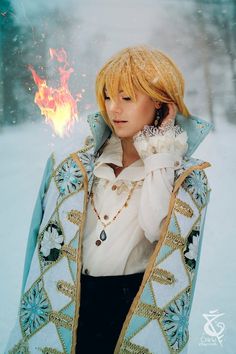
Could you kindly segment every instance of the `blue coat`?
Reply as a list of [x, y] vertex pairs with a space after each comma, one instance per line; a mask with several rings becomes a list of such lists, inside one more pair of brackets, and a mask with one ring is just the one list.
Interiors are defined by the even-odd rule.
[[[50, 353], [75, 353], [76, 337], [80, 298], [81, 247], [88, 200], [93, 182], [93, 168], [94, 160], [101, 152], [104, 144], [112, 133], [99, 112], [88, 116], [92, 137], [87, 138], [84, 146], [61, 161], [54, 153], [48, 159], [32, 217], [25, 258], [21, 300], [16, 323], [8, 342], [6, 353]], [[175, 172], [175, 182], [170, 202], [168, 215], [161, 231], [161, 236], [146, 268], [142, 283], [129, 311], [120, 334], [115, 353], [186, 353], [189, 335], [188, 326], [200, 257], [206, 211], [209, 200], [210, 190], [204, 169], [210, 166], [209, 163], [190, 157], [212, 128], [211, 124], [193, 116], [186, 118], [178, 113], [176, 121], [188, 134], [188, 150], [180, 167]], [[42, 242], [53, 231], [58, 237], [55, 242], [60, 243], [60, 249], [55, 248], [46, 256], [42, 252]], [[194, 255], [188, 256], [194, 248]]]

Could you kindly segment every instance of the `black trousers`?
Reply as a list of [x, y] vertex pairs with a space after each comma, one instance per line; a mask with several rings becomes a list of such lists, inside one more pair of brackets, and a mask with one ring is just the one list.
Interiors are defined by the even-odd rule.
[[77, 331], [77, 340], [76, 353], [81, 354], [113, 354], [123, 324], [130, 307], [142, 281], [144, 273], [135, 273], [135, 274], [112, 276], [107, 276], [97, 277], [81, 274], [81, 296], [79, 316], [79, 321]]

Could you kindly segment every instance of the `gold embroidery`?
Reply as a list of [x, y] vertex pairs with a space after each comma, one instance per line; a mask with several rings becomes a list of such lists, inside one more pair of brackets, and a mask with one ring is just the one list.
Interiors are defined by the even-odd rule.
[[24, 339], [22, 340], [11, 349], [8, 353], [9, 354], [16, 354], [20, 353], [25, 354], [30, 354], [30, 352], [28, 348], [28, 346]]
[[81, 222], [82, 213], [80, 211], [76, 210], [72, 210], [74, 209], [70, 210], [68, 213], [68, 216], [67, 217], [69, 221], [79, 226]]
[[84, 144], [87, 148], [87, 146], [93, 144], [93, 142], [94, 138], [90, 135], [88, 135], [85, 139]]
[[61, 253], [66, 256], [73, 261], [76, 261], [76, 249], [72, 248], [72, 247], [65, 244], [61, 247]]
[[44, 354], [62, 354], [64, 353], [53, 348], [47, 347], [43, 347], [45, 348], [36, 348], [40, 350], [42, 350], [40, 351]]
[[143, 303], [139, 303], [138, 306], [137, 310], [135, 314], [140, 316], [148, 318], [152, 320], [160, 318], [160, 315], [161, 317], [163, 311], [155, 306], [149, 304]]
[[[166, 240], [167, 231], [169, 226], [172, 214], [174, 216], [173, 209], [175, 204], [176, 198], [177, 193], [181, 185], [186, 177], [194, 170], [201, 170], [210, 166], [212, 166], [208, 162], [204, 162], [199, 165], [190, 167], [185, 171], [176, 179], [169, 203], [169, 207], [167, 216], [162, 226], [160, 233], [160, 237], [156, 247], [149, 260], [149, 262], [145, 270], [144, 276], [142, 282], [138, 291], [129, 310], [121, 330], [114, 352], [114, 354], [119, 354], [120, 348], [122, 346], [127, 328], [130, 322], [131, 318], [136, 312], [137, 306], [140, 300], [140, 296], [144, 288], [150, 277], [151, 272], [157, 257], [162, 246]], [[179, 230], [178, 223], [177, 225]]]
[[70, 298], [75, 299], [75, 289], [74, 285], [71, 284], [62, 280], [59, 280], [57, 283], [57, 289], [67, 296], [72, 297]]
[[55, 325], [64, 327], [70, 329], [72, 328], [73, 320], [74, 319], [64, 314], [54, 311], [52, 311], [49, 316], [49, 320], [55, 324]]
[[[73, 192], [69, 193], [69, 194], [62, 197], [61, 198], [59, 197], [57, 201], [57, 208], [59, 208], [64, 201], [68, 198], [82, 190], [84, 187], [83, 183], [87, 183], [88, 183], [87, 179], [86, 182], [85, 181], [81, 183], [80, 187]], [[90, 150], [94, 145], [92, 144], [87, 147], [85, 145], [85, 147], [80, 149], [74, 153], [70, 154], [70, 157], [74, 160], [78, 162], [79, 157], [75, 154], [86, 152]], [[55, 177], [57, 171], [68, 159], [68, 157], [66, 157], [57, 167], [54, 171], [53, 170], [52, 176], [57, 187], [58, 188], [57, 184], [54, 177]], [[82, 163], [79, 159], [79, 167], [81, 168], [86, 172], [85, 168]], [[87, 178], [87, 174], [86, 173], [86, 178]], [[82, 166], [80, 165], [82, 164]]]
[[166, 270], [159, 268], [155, 268], [151, 276], [151, 280], [153, 280], [159, 282], [159, 283], [168, 285], [173, 284], [176, 280], [173, 274], [170, 272]]
[[136, 344], [129, 342], [131, 341], [124, 340], [124, 341], [121, 348], [119, 353], [122, 354], [152, 354], [148, 349], [142, 346], [140, 346]]
[[165, 243], [169, 246], [175, 249], [182, 248], [184, 247], [185, 243], [185, 242], [184, 238], [179, 235], [173, 233], [168, 231]]
[[191, 207], [186, 203], [179, 199], [176, 199], [175, 206], [174, 205], [174, 210], [175, 210], [181, 214], [185, 216], [190, 218], [192, 217], [194, 213]]
[[89, 144], [91, 145], [86, 145], [82, 148], [81, 148], [75, 152], [73, 153], [76, 154], [85, 152], [89, 150], [93, 147], [94, 147], [94, 143]]
[[[80, 252], [78, 255], [77, 253], [78, 259], [77, 263], [76, 282], [76, 292], [75, 299], [76, 297], [75, 306], [75, 314], [73, 322], [72, 331], [72, 341], [71, 354], [75, 354], [76, 350], [77, 333], [77, 329], [79, 320], [80, 295], [81, 290], [80, 285], [80, 277], [81, 273], [82, 263], [80, 260], [81, 256]], [[79, 238], [79, 242], [78, 249], [81, 250], [82, 248], [82, 238], [84, 230], [86, 215], [87, 211], [88, 197], [87, 199], [88, 193], [88, 177], [87, 172], [83, 164], [79, 158], [76, 154], [71, 154], [73, 155], [70, 155], [76, 162], [80, 168], [81, 171], [84, 178], [84, 197], [83, 208], [84, 206], [81, 223], [78, 231], [80, 236]]]

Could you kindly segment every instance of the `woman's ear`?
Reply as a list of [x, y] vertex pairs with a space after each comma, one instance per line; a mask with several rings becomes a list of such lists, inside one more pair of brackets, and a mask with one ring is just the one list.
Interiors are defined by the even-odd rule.
[[155, 108], [160, 109], [162, 105], [162, 103], [158, 101], [154, 101], [155, 107]]

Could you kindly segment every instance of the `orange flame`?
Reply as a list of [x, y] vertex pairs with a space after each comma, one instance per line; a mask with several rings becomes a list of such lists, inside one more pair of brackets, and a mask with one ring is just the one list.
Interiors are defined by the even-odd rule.
[[64, 63], [64, 66], [58, 68], [59, 73], [60, 77], [60, 85], [58, 88], [48, 87], [45, 79], [40, 78], [32, 66], [30, 64], [29, 69], [33, 76], [34, 81], [38, 87], [38, 91], [36, 92], [34, 102], [39, 106], [42, 115], [46, 116], [46, 123], [51, 124], [56, 134], [62, 137], [70, 131], [74, 123], [78, 118], [77, 101], [79, 101], [81, 97], [80, 93], [77, 99], [74, 99], [68, 87], [68, 83], [71, 73], [74, 71], [73, 68], [67, 68], [69, 65], [67, 61], [67, 55], [64, 49], [57, 51], [51, 47], [49, 51], [50, 53], [51, 59], [56, 59], [60, 63]]

